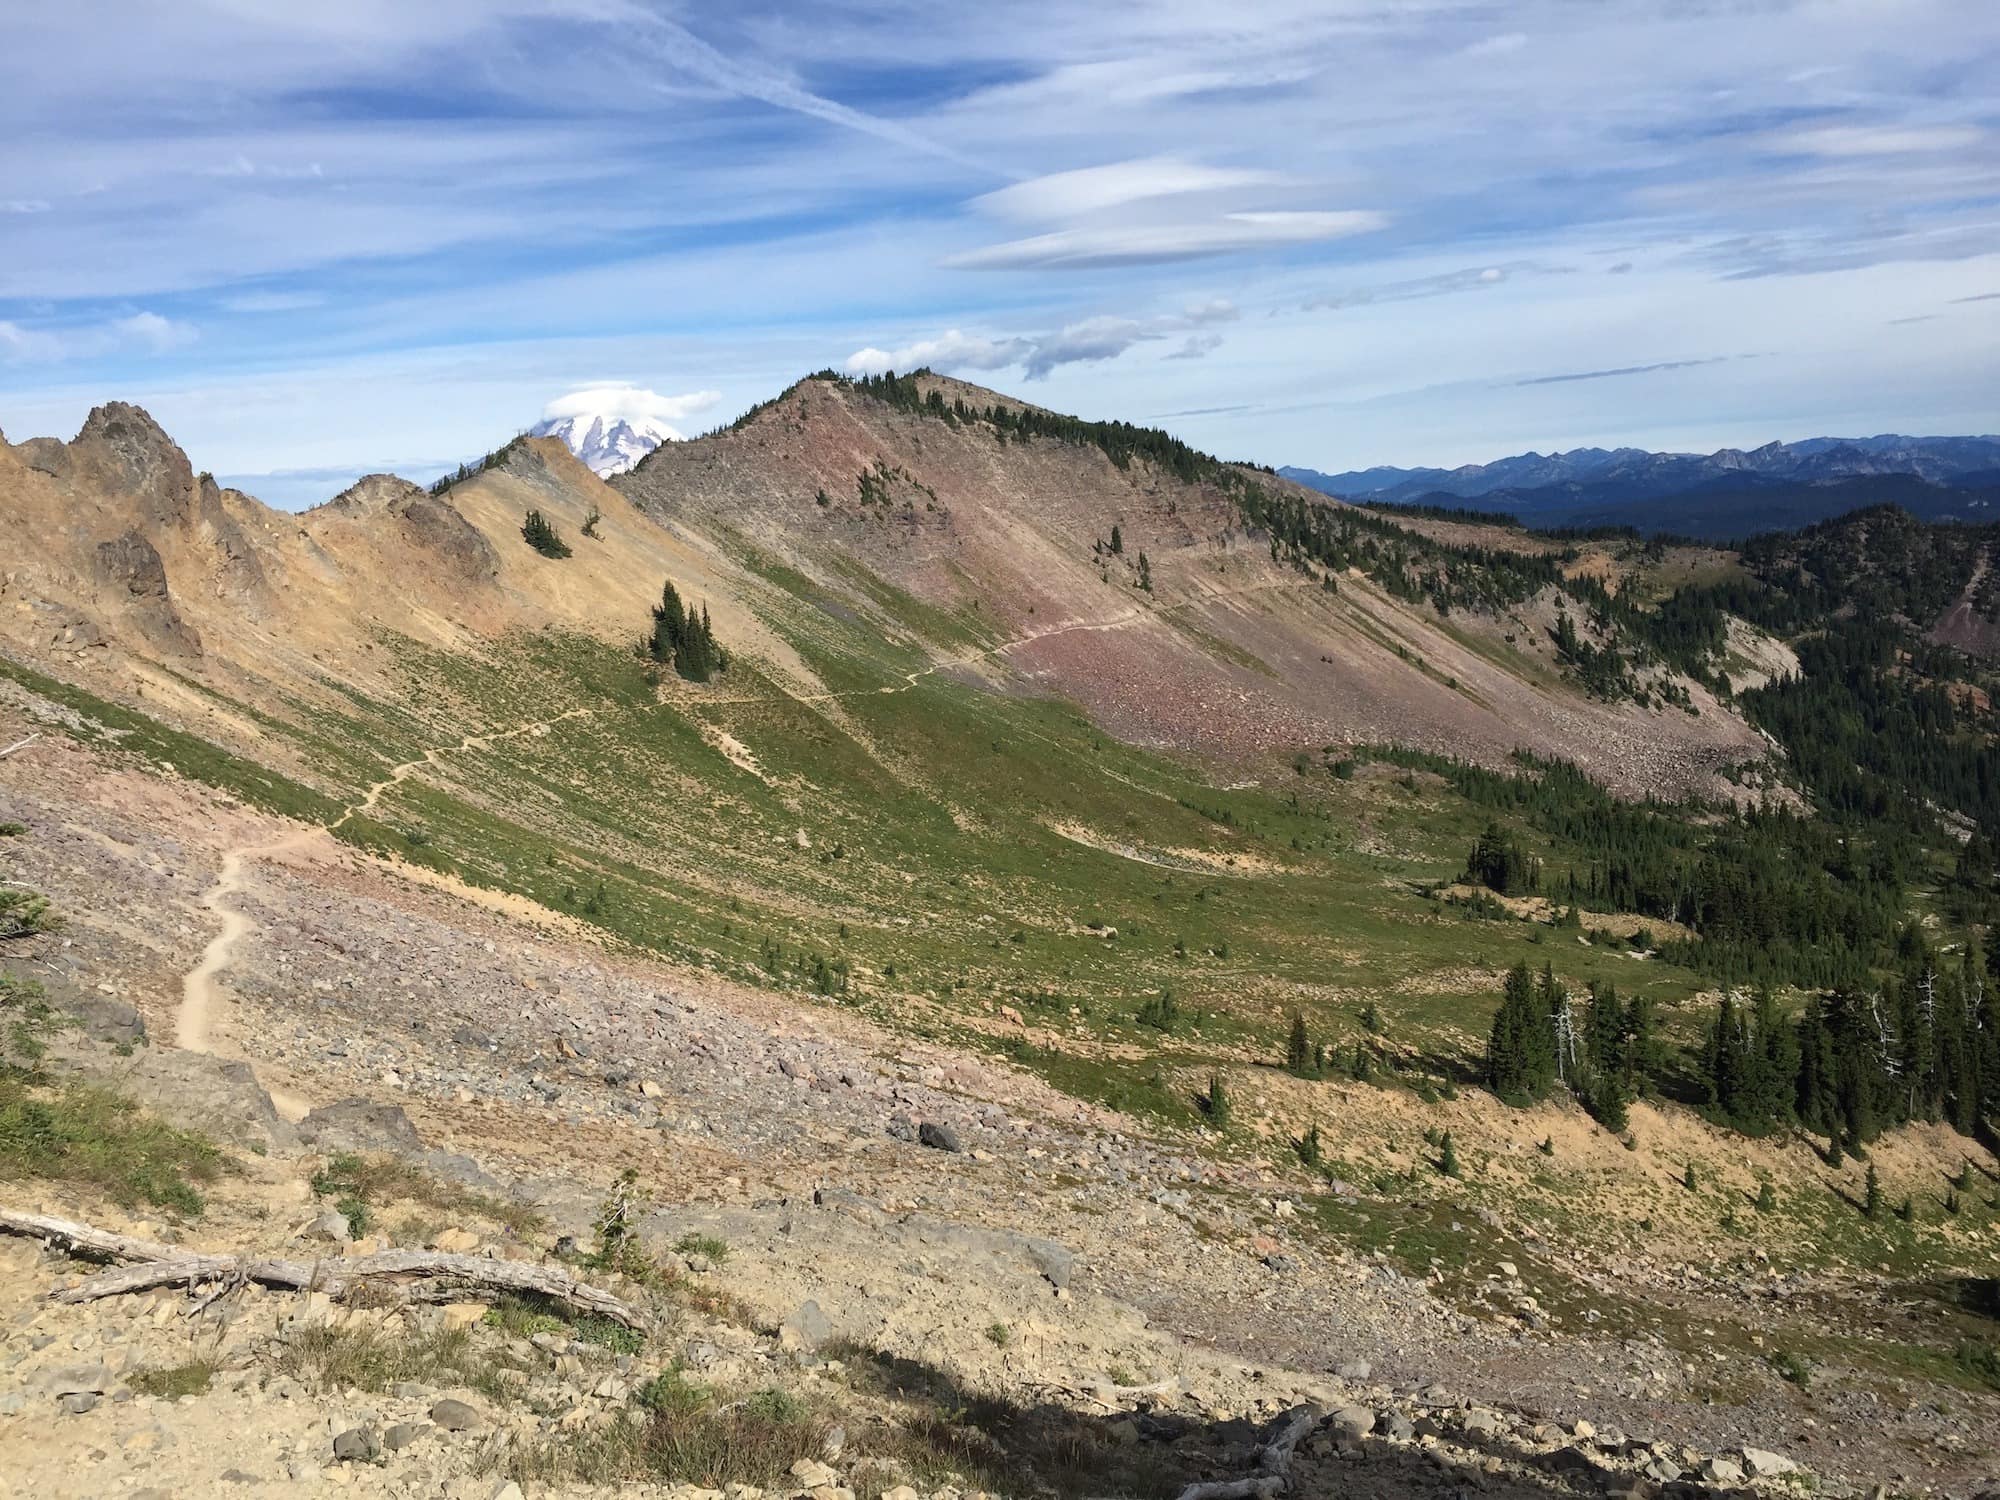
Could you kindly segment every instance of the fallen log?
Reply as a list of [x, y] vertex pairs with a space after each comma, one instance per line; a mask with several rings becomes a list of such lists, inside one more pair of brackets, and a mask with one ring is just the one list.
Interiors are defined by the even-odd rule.
[[1323, 1413], [1311, 1405], [1301, 1405], [1286, 1413], [1273, 1436], [1264, 1444], [1259, 1454], [1258, 1474], [1233, 1480], [1200, 1482], [1190, 1485], [1181, 1492], [1177, 1500], [1273, 1500], [1289, 1488], [1288, 1472], [1296, 1447], [1322, 1421]]
[[77, 1303], [164, 1286], [235, 1280], [325, 1294], [337, 1301], [364, 1283], [397, 1278], [436, 1279], [488, 1290], [538, 1294], [636, 1329], [645, 1327], [645, 1317], [633, 1306], [554, 1267], [433, 1251], [393, 1250], [362, 1256], [299, 1261], [239, 1255], [195, 1253], [57, 1218], [0, 1208], [0, 1231], [38, 1238], [72, 1251], [128, 1264], [93, 1275], [75, 1286], [53, 1290], [54, 1301]]

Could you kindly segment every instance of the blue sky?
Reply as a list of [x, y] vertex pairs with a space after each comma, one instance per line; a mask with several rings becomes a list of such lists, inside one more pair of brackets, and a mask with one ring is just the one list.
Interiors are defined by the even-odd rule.
[[671, 5], [644, 0], [188, 1], [172, 6], [75, 0], [12, 16], [0, 98], [0, 430], [69, 435], [103, 398], [139, 400], [206, 466], [278, 504], [310, 504], [370, 468], [425, 475], [529, 426], [568, 390], [616, 382], [683, 432], [713, 425], [813, 368], [933, 365], [1068, 411], [1158, 423], [1224, 455], [1327, 468], [1469, 461], [1587, 443], [1702, 449], [1819, 434], [2000, 430], [2000, 7], [1983, 0], [1324, 0], [812, 4]]

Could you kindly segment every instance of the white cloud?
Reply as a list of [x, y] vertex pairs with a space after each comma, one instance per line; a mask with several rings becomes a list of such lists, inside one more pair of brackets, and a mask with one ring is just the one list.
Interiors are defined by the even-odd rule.
[[1388, 218], [1377, 211], [1273, 209], [1259, 206], [1252, 193], [1288, 183], [1288, 177], [1269, 170], [1213, 167], [1172, 156], [1154, 156], [1039, 176], [973, 199], [972, 208], [1008, 220], [1052, 226], [1046, 232], [946, 257], [941, 264], [950, 269], [1069, 270], [1160, 263], [1332, 239], [1384, 227]]
[[1070, 323], [1052, 332], [987, 337], [950, 329], [938, 337], [914, 341], [890, 351], [871, 346], [855, 352], [845, 363], [850, 374], [870, 375], [924, 368], [988, 371], [1020, 366], [1028, 379], [1044, 378], [1060, 365], [1112, 360], [1138, 344], [1165, 339], [1179, 333], [1191, 333], [1173, 359], [1198, 359], [1221, 345], [1221, 336], [1212, 332], [1190, 332], [1241, 317], [1235, 304], [1218, 298], [1190, 306], [1180, 313], [1142, 319], [1102, 315]]
[[49, 212], [52, 206], [49, 201], [42, 199], [16, 199], [0, 201], [0, 212], [25, 215]]
[[295, 167], [256, 163], [240, 152], [230, 160], [211, 167], [201, 169], [199, 175], [220, 178], [269, 178], [282, 180], [317, 179], [325, 176], [321, 164], [317, 162]]
[[111, 332], [120, 338], [151, 349], [155, 352], [165, 352], [191, 342], [198, 336], [192, 325], [175, 322], [155, 313], [144, 311], [113, 321], [109, 326]]
[[193, 342], [199, 334], [194, 325], [178, 322], [149, 311], [94, 324], [30, 328], [11, 321], [0, 320], [0, 360], [9, 363], [40, 363], [101, 356], [132, 350], [162, 354]]
[[1271, 184], [1284, 180], [1277, 174], [1265, 171], [1213, 168], [1163, 156], [1045, 175], [974, 198], [973, 207], [1002, 217], [1038, 222], [1068, 219], [1145, 200]]
[[1567, 274], [1571, 268], [1532, 261], [1513, 261], [1501, 264], [1461, 269], [1399, 281], [1352, 288], [1343, 292], [1312, 297], [1302, 304], [1302, 310], [1339, 309], [1388, 302], [1406, 301], [1491, 288], [1516, 278]]
[[227, 311], [249, 314], [278, 313], [305, 310], [323, 305], [326, 299], [323, 295], [308, 292], [288, 293], [266, 292], [253, 292], [224, 298], [221, 304]]
[[1372, 210], [1235, 212], [1204, 222], [1060, 230], [947, 257], [942, 264], [953, 269], [1085, 269], [1150, 264], [1317, 242], [1376, 231], [1388, 225], [1388, 216]]
[[545, 404], [543, 419], [559, 419], [588, 414], [626, 421], [646, 420], [669, 425], [713, 409], [721, 400], [719, 391], [705, 390], [668, 396], [628, 382], [607, 382], [576, 388]]
[[1779, 138], [1780, 148], [1825, 157], [1846, 158], [1961, 151], [1978, 145], [1984, 134], [1973, 126], [1852, 126], [1823, 127], [1794, 132]]

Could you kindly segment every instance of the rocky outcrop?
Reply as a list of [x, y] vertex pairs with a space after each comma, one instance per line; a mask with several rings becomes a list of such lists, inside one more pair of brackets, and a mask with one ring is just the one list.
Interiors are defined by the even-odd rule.
[[172, 598], [164, 562], [152, 541], [135, 529], [97, 545], [92, 558], [97, 583], [112, 594], [112, 606], [135, 624], [142, 636], [157, 649], [178, 655], [198, 655], [201, 651], [201, 636], [181, 618]]
[[78, 436], [66, 449], [72, 480], [95, 479], [109, 492], [130, 496], [139, 501], [141, 517], [152, 525], [184, 525], [192, 518], [196, 495], [195, 477], [187, 456], [144, 409], [124, 402], [109, 402], [92, 410]]
[[392, 474], [367, 475], [319, 509], [323, 512], [394, 533], [398, 542], [433, 557], [447, 575], [467, 583], [488, 581], [497, 575], [500, 562], [489, 540], [446, 498], [432, 495], [428, 490]]

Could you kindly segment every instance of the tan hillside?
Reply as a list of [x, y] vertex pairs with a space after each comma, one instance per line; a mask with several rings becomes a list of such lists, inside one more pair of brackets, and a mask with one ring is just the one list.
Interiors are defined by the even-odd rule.
[[[799, 570], [864, 613], [882, 579], [989, 640], [1014, 642], [994, 655], [1032, 690], [1073, 698], [1125, 739], [1232, 756], [1331, 744], [1394, 743], [1493, 761], [1518, 748], [1572, 758], [1609, 783], [1634, 793], [1665, 788], [1716, 790], [1719, 766], [1764, 756], [1768, 747], [1733, 714], [1695, 688], [1699, 716], [1590, 701], [1557, 676], [1545, 639], [1547, 608], [1502, 618], [1438, 614], [1397, 600], [1360, 575], [1340, 579], [1338, 594], [1272, 557], [1267, 537], [1244, 530], [1232, 499], [1213, 483], [1188, 484], [1139, 457], [1123, 469], [1097, 448], [893, 409], [847, 386], [817, 378], [803, 382], [731, 431], [658, 450], [615, 485], [678, 535], [746, 546]], [[997, 398], [963, 383], [924, 376], [927, 388], [981, 410]], [[1461, 525], [1452, 539], [1466, 545], [1514, 544], [1520, 533]], [[1291, 491], [1290, 481], [1258, 473], [1256, 483]], [[1139, 556], [1146, 556], [1152, 591], [1140, 587]], [[1115, 525], [1124, 550], [1105, 552]]]

